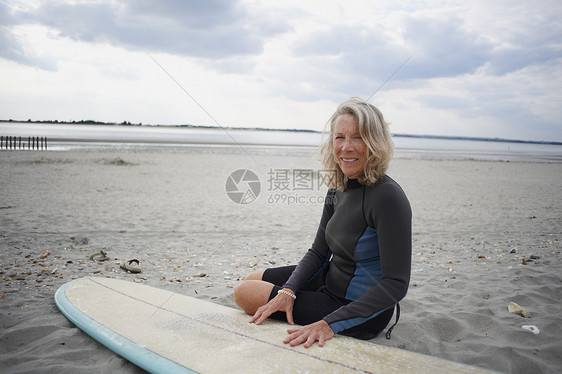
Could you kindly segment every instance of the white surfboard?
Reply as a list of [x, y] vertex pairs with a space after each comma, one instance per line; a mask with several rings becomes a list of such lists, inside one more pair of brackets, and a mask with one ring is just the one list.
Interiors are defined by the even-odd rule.
[[82, 278], [68, 283], [60, 287], [55, 294], [56, 305], [69, 320], [92, 337], [116, 353], [147, 371], [155, 373], [360, 373], [484, 373], [489, 371], [479, 368], [447, 361], [433, 357], [338, 335], [326, 342], [325, 347], [290, 347], [282, 342], [288, 327], [285, 323], [267, 320], [262, 326], [247, 323], [250, 317], [241, 311], [179, 294], [127, 281], [105, 278]]

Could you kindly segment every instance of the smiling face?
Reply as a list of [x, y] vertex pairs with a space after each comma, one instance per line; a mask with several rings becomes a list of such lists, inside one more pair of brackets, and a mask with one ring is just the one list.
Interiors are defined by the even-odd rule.
[[342, 114], [336, 120], [334, 127], [333, 143], [334, 155], [343, 173], [350, 179], [356, 179], [363, 175], [368, 155], [368, 148], [360, 135], [357, 120], [353, 115], [347, 114]]

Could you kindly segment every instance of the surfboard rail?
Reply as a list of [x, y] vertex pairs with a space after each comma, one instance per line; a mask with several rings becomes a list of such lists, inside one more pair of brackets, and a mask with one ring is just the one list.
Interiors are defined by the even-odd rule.
[[191, 370], [155, 353], [148, 349], [128, 339], [97, 322], [74, 306], [65, 295], [65, 291], [72, 283], [86, 278], [81, 278], [65, 284], [56, 291], [54, 297], [56, 305], [63, 315], [70, 321], [91, 337], [122, 357], [149, 372], [154, 373], [187, 374], [197, 374], [197, 372]]

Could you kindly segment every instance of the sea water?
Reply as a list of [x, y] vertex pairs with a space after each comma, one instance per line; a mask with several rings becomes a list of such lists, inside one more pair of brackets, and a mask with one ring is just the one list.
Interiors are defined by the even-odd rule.
[[[318, 132], [223, 128], [184, 127], [177, 126], [119, 125], [49, 124], [6, 122], [0, 124], [0, 136], [26, 139], [30, 137], [43, 137], [48, 139], [48, 150], [53, 151], [81, 150], [86, 151], [161, 151], [217, 153], [228, 152], [258, 154], [315, 154], [322, 142], [326, 140], [326, 136]], [[562, 162], [562, 145], [554, 144], [458, 139], [449, 139], [425, 137], [393, 136], [395, 147], [394, 156], [398, 158], [498, 160], [506, 161]]]

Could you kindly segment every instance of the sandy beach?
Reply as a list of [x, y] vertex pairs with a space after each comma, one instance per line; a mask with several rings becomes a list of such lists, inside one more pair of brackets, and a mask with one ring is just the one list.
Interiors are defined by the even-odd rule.
[[[281, 156], [206, 151], [202, 149], [191, 152], [50, 152], [0, 151], [0, 371], [4, 373], [72, 373], [109, 372], [130, 373], [143, 372], [74, 327], [57, 309], [52, 298], [57, 288], [68, 281], [85, 276], [111, 277], [134, 281], [233, 307], [232, 290], [242, 276], [255, 269], [296, 263], [311, 245], [320, 217], [326, 188], [318, 185], [322, 171], [316, 157], [304, 155]], [[371, 342], [391, 346], [508, 373], [557, 373], [562, 365], [562, 242], [562, 163], [501, 162], [394, 159], [388, 173], [404, 188], [413, 208], [413, 241], [412, 274], [409, 293], [401, 305], [401, 318], [389, 341], [382, 334]], [[237, 169], [248, 169], [256, 173], [262, 185], [257, 200], [247, 204], [234, 203], [224, 190], [228, 176]], [[140, 259], [142, 274], [129, 274], [118, 266], [121, 260]], [[508, 311], [509, 302], [515, 302], [530, 313], [530, 319]], [[103, 249], [111, 259], [104, 262], [92, 261], [89, 256]], [[310, 171], [311, 180], [296, 180], [296, 170]], [[532, 324], [541, 331], [538, 335], [522, 328]]]

